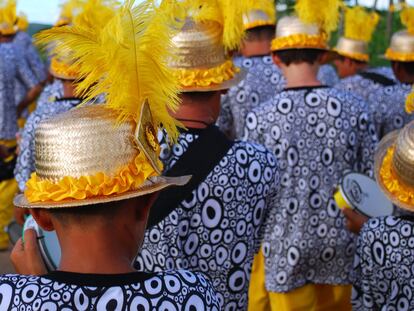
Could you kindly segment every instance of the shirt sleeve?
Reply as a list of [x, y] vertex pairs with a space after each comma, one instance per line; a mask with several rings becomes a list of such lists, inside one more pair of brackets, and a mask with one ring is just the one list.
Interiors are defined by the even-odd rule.
[[35, 48], [34, 48], [31, 44], [26, 52], [26, 56], [30, 67], [36, 76], [38, 80], [38, 81], [42, 81], [46, 80], [47, 76], [46, 68], [38, 53]]
[[26, 87], [29, 90], [36, 86], [40, 81], [37, 79], [35, 74], [31, 68], [25, 57], [22, 55], [17, 54], [17, 70], [18, 78]]

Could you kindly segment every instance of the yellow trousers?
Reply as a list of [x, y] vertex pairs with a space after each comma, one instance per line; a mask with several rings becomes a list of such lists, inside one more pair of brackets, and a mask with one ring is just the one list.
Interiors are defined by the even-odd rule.
[[[7, 248], [9, 244], [8, 234], [4, 231], [6, 226], [10, 223], [13, 217], [13, 211], [14, 207], [13, 203], [13, 199], [15, 195], [18, 191], [18, 185], [15, 179], [11, 179], [0, 182], [0, 250], [8, 249]], [[0, 140], [0, 144], [4, 145], [8, 147], [12, 147], [16, 146], [16, 141], [12, 140], [4, 141], [6, 140]]]
[[285, 293], [268, 292], [265, 287], [265, 275], [264, 258], [261, 251], [255, 256], [249, 288], [249, 302], [248, 311], [328, 311], [332, 310], [337, 311], [352, 311], [351, 302], [351, 286], [331, 285], [313, 284], [309, 284], [289, 292]]

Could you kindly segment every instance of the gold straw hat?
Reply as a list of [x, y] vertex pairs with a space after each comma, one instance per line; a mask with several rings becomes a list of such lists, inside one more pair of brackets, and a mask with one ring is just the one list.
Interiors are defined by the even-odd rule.
[[61, 58], [54, 56], [56, 57], [52, 57], [50, 66], [49, 70], [50, 74], [59, 79], [68, 80], [77, 80], [79, 77], [79, 68], [72, 63], [64, 60], [65, 59]]
[[337, 0], [332, 0], [328, 1], [322, 0], [299, 0], [295, 6], [296, 16], [284, 17], [277, 22], [276, 29], [276, 34], [275, 38], [272, 42], [271, 50], [276, 51], [294, 49], [313, 49], [328, 50], [328, 39], [331, 32], [337, 28], [339, 17], [339, 9], [341, 5], [341, 1]]
[[345, 36], [340, 38], [334, 50], [338, 54], [358, 61], [367, 62], [369, 61], [368, 45], [372, 38], [372, 36], [379, 21], [379, 16], [376, 12], [369, 13], [363, 8], [359, 6], [351, 8], [347, 8], [345, 12]]
[[16, 2], [13, 0], [7, 0], [7, 2], [0, 9], [0, 34], [5, 35], [13, 35], [17, 33], [18, 29], [17, 22], [18, 20], [16, 12]]
[[258, 27], [265, 26], [276, 26], [276, 12], [275, 5], [274, 1], [270, 0], [246, 0], [246, 12], [243, 16], [243, 25], [245, 30], [247, 30]]
[[385, 56], [388, 60], [402, 62], [414, 62], [414, 7], [408, 7], [402, 10], [400, 15], [402, 23], [407, 29], [395, 33], [392, 37], [390, 46], [387, 50]]
[[384, 193], [393, 203], [402, 208], [414, 211], [414, 121], [406, 125], [402, 130], [393, 132], [386, 136], [381, 142], [377, 150], [375, 158], [375, 173], [377, 181]]
[[168, 65], [172, 70], [175, 78], [179, 81], [181, 92], [202, 92], [224, 90], [238, 84], [245, 77], [245, 72], [234, 65], [227, 52], [229, 50], [237, 48], [241, 41], [243, 34], [243, 30], [242, 15], [237, 11], [238, 7], [234, 1], [224, 0], [218, 1], [213, 0], [209, 1], [189, 1], [183, 8], [183, 23], [178, 33], [173, 37], [174, 51], [175, 55], [168, 60]]
[[[157, 140], [157, 131], [164, 129], [172, 141], [178, 136], [177, 123], [168, 112], [178, 107], [178, 84], [165, 64], [167, 58], [171, 57], [171, 12], [166, 5], [161, 11], [151, 0], [134, 7], [134, 0], [127, 0], [123, 6], [117, 9], [114, 16], [105, 27], [89, 31], [76, 26], [56, 27], [45, 31], [37, 37], [42, 43], [59, 42], [54, 48], [57, 55], [68, 49], [72, 50], [72, 60], [79, 69], [81, 79], [76, 90], [86, 98], [85, 102], [93, 101], [97, 97], [105, 93], [106, 102], [102, 105], [85, 106], [71, 111], [41, 123], [36, 132], [36, 171], [27, 183], [25, 193], [15, 198], [15, 206], [30, 208], [50, 208], [73, 207], [122, 200], [155, 192], [169, 186], [186, 184], [190, 177], [167, 178], [159, 176], [163, 166], [159, 160], [160, 146]], [[131, 69], [125, 73], [125, 68]]]

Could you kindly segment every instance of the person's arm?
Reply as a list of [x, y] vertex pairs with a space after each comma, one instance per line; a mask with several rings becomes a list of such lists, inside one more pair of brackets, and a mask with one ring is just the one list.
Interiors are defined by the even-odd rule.
[[18, 274], [27, 275], [43, 275], [47, 273], [47, 269], [41, 256], [40, 250], [38, 244], [38, 239], [36, 233], [33, 229], [29, 229], [24, 232], [24, 243], [22, 238], [20, 238], [14, 247], [11, 254], [10, 258], [13, 265], [15, 269]]
[[346, 224], [349, 231], [355, 234], [359, 234], [361, 230], [364, 225], [369, 219], [369, 218], [349, 208], [346, 208], [342, 210], [342, 212], [346, 219]]

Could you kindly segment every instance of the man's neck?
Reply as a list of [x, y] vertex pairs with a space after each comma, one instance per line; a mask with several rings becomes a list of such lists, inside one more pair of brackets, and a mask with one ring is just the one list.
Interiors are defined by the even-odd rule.
[[242, 48], [241, 53], [243, 56], [248, 58], [250, 57], [261, 56], [270, 55], [270, 50], [271, 42], [269, 41], [264, 40], [260, 41], [254, 41], [246, 43], [245, 44]]
[[65, 228], [62, 234], [58, 234], [62, 253], [60, 266], [57, 270], [69, 272], [95, 274], [117, 274], [133, 272], [135, 271], [132, 267], [132, 262], [133, 256], [130, 248], [122, 243], [116, 238], [117, 234], [115, 228], [102, 228], [98, 229], [94, 228], [90, 231], [86, 231], [81, 233]]
[[317, 79], [318, 69], [319, 71], [319, 65], [311, 65], [307, 63], [300, 63], [298, 64], [291, 64], [288, 66], [283, 66], [282, 68], [283, 74], [286, 80], [286, 88], [291, 88], [309, 86], [319, 86], [323, 84]]

